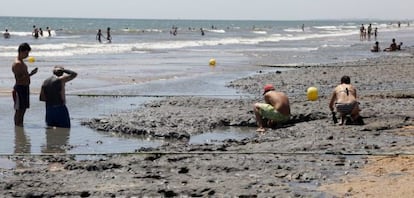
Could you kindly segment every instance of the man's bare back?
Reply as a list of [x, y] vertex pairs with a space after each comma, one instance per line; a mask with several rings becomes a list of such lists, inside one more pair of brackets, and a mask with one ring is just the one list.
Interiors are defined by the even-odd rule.
[[290, 115], [290, 109], [289, 100], [287, 96], [283, 92], [269, 91], [271, 92], [267, 92], [264, 96], [266, 103], [271, 104], [275, 109], [276, 110], [281, 113], [288, 116]]

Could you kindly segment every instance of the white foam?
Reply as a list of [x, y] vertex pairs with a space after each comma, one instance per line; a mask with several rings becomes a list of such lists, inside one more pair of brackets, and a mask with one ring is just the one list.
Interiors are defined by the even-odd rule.
[[207, 31], [215, 33], [226, 33], [226, 31], [222, 29], [207, 29]]

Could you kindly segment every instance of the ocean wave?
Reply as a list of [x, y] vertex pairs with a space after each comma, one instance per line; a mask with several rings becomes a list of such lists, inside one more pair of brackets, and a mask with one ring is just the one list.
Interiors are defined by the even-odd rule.
[[267, 34], [267, 31], [260, 30], [251, 31], [255, 34]]
[[286, 32], [303, 32], [303, 30], [302, 29], [294, 28], [288, 28], [283, 30]]
[[207, 29], [208, 32], [219, 33], [226, 33], [226, 31], [222, 29]]

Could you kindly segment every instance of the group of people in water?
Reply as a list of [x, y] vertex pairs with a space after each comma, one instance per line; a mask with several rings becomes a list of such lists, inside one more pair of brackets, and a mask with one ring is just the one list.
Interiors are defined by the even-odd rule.
[[[33, 25], [33, 27], [32, 34], [31, 34], [33, 38], [38, 39], [39, 37], [43, 37], [44, 35], [44, 30], [43, 32], [42, 28], [37, 28], [36, 25]], [[6, 40], [7, 39], [11, 38], [11, 35], [8, 29], [6, 27], [4, 34], [3, 32], [3, 36]], [[46, 27], [47, 37], [51, 37], [52, 35], [52, 30], [48, 27]]]
[[371, 36], [374, 36], [374, 39], [377, 40], [378, 33], [378, 29], [376, 26], [373, 30], [372, 24], [369, 24], [367, 28], [365, 28], [364, 24], [361, 24], [360, 29], [360, 40], [362, 41], [368, 39], [368, 41], [371, 40]]
[[[43, 32], [42, 28], [37, 28], [36, 25], [33, 25], [33, 27], [32, 36], [37, 39], [37, 38], [42, 37], [44, 36], [44, 32]], [[48, 37], [51, 37], [52, 36], [51, 32], [51, 29], [48, 27], [46, 27], [46, 30], [48, 34]]]
[[102, 43], [102, 38], [105, 38], [109, 44], [110, 43], [112, 42], [111, 29], [110, 27], [107, 27], [106, 38], [103, 34], [101, 28], [100, 30], [99, 28], [96, 36], [96, 40], [100, 43]]

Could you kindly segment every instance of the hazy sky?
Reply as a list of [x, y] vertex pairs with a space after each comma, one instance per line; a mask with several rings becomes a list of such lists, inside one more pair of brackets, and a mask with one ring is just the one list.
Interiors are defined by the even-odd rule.
[[376, 19], [397, 20], [414, 19], [414, 0], [110, 0], [42, 0], [28, 1], [8, 0], [0, 5], [0, 16], [24, 16], [57, 17], [96, 18], [123, 18], [146, 19], [239, 19], [262, 20], [295, 20], [318, 19]]

